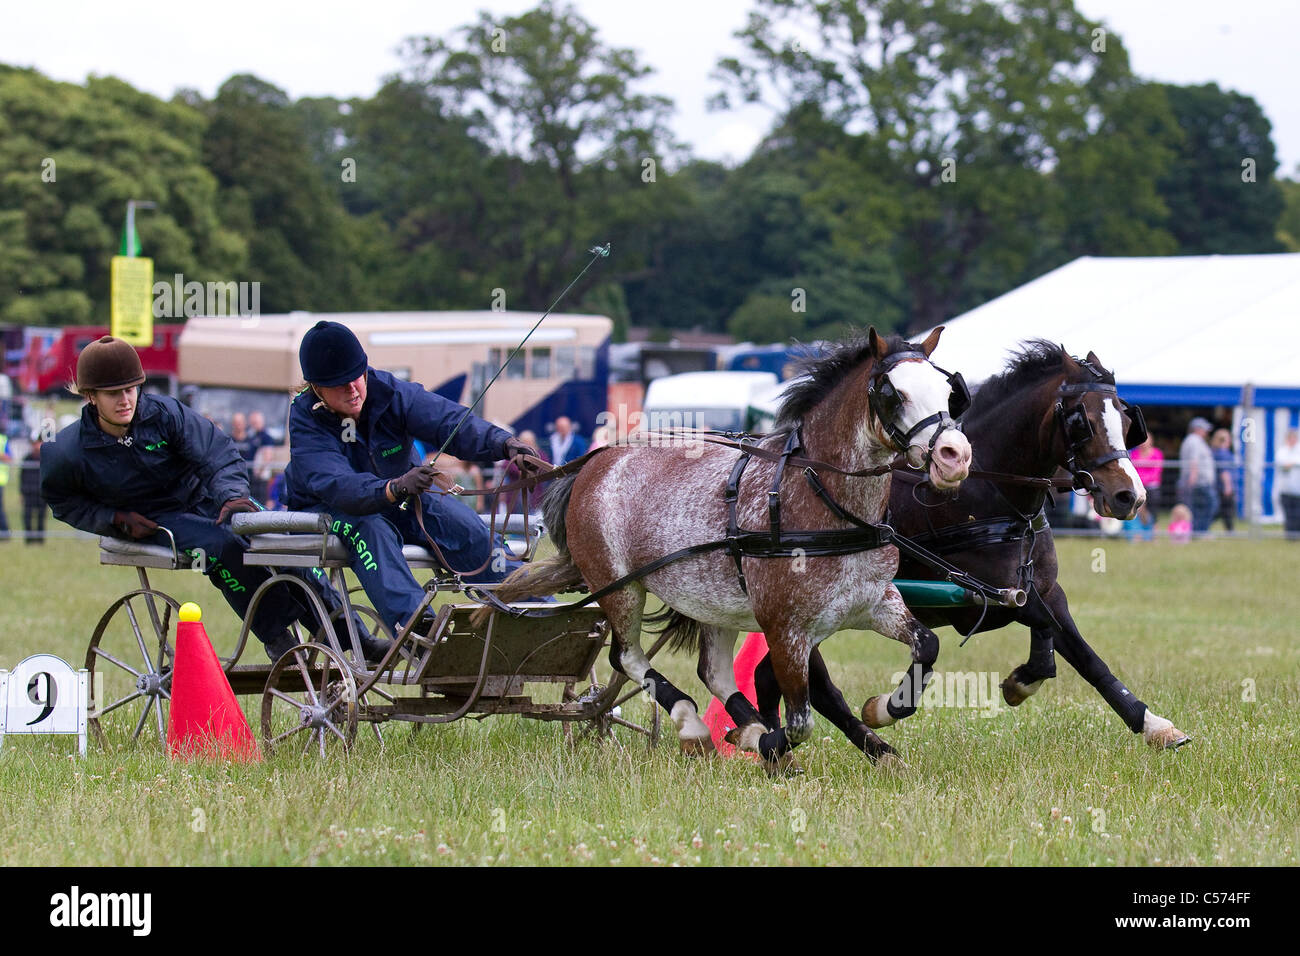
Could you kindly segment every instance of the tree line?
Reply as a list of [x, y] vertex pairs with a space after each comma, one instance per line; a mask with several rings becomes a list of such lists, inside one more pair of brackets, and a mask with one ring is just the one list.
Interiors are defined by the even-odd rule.
[[652, 72], [635, 50], [610, 47], [572, 7], [547, 0], [531, 11], [501, 20], [485, 14], [446, 36], [407, 38], [399, 70], [371, 98], [298, 98], [252, 75], [233, 75], [211, 99], [183, 88], [167, 102], [108, 76], [73, 85], [0, 64], [0, 321], [46, 325], [107, 322], [109, 269], [127, 199], [154, 200], [159, 208], [138, 215], [137, 230], [159, 278], [260, 282], [262, 312], [545, 308], [601, 240], [613, 242], [614, 255], [577, 288], [564, 308], [609, 314], [618, 326], [725, 331], [756, 342], [834, 336], [850, 325], [916, 331], [952, 317], [1077, 257], [1300, 251], [1300, 184], [1280, 177], [1269, 122], [1253, 98], [1216, 87], [1154, 84], [1132, 74], [1121, 37], [1077, 13], [1071, 0], [939, 0], [926, 6], [894, 0], [758, 0], [737, 33], [744, 52], [715, 64], [713, 106], [766, 103], [775, 121], [752, 155], [733, 167], [696, 158], [669, 130], [673, 102], [655, 92]]

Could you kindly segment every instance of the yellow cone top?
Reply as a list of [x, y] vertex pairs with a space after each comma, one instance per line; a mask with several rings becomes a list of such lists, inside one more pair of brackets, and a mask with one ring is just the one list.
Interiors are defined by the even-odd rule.
[[201, 619], [201, 609], [196, 603], [190, 602], [183, 603], [179, 610], [179, 619], [183, 622], [199, 622]]

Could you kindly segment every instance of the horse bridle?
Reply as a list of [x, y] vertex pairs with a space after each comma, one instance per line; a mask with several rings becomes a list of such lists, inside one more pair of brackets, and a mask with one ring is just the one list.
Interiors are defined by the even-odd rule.
[[[931, 362], [923, 352], [911, 350], [891, 354], [882, 359], [868, 381], [869, 406], [897, 451], [906, 456], [912, 447], [912, 438], [931, 425], [938, 425], [931, 438], [920, 467], [924, 468], [930, 463], [935, 445], [941, 433], [948, 429], [960, 429], [960, 423], [955, 420], [970, 407], [970, 392], [961, 373], [950, 373]], [[918, 360], [929, 364], [946, 377], [951, 390], [948, 411], [939, 411], [921, 420], [905, 433], [896, 421], [903, 402], [887, 373], [901, 361]]]
[[[1127, 449], [1141, 445], [1147, 439], [1147, 430], [1144, 416], [1139, 406], [1128, 404], [1118, 397], [1116, 385], [1102, 381], [1062, 384], [1058, 390], [1055, 408], [1055, 418], [1063, 437], [1067, 456], [1065, 467], [1072, 477], [1075, 490], [1091, 493], [1098, 489], [1092, 473], [1097, 469], [1112, 461], [1131, 458]], [[1115, 399], [1120, 410], [1130, 415], [1130, 423], [1125, 435], [1126, 448], [1114, 450], [1091, 460], [1082, 460], [1084, 449], [1096, 434], [1081, 398], [1067, 408], [1065, 399], [1083, 395], [1089, 392], [1097, 392]], [[1074, 360], [1100, 380], [1103, 376], [1101, 372], [1085, 359]]]

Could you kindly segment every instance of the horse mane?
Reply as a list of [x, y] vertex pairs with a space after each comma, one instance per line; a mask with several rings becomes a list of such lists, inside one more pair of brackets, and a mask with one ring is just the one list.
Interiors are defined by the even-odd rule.
[[[871, 357], [869, 333], [858, 331], [820, 355], [804, 358], [795, 363], [794, 372], [796, 380], [785, 392], [776, 416], [773, 432], [784, 433], [797, 426], [809, 411], [825, 399], [832, 389], [850, 373]], [[906, 348], [913, 348], [899, 335], [881, 336], [888, 346], [887, 354]]]
[[[971, 413], [975, 413], [1000, 405], [1010, 397], [1039, 383], [1063, 371], [1066, 352], [1063, 346], [1041, 338], [1022, 341], [1007, 363], [1004, 371], [986, 380], [973, 397]], [[1102, 376], [1101, 382], [1114, 384], [1114, 377], [1111, 371], [1103, 367], [1098, 369]]]

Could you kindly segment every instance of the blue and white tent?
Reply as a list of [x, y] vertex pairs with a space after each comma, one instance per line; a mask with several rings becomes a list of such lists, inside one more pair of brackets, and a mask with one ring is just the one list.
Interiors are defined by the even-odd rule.
[[944, 367], [962, 371], [972, 385], [1000, 371], [1017, 343], [1028, 338], [1045, 338], [1083, 356], [1091, 349], [1115, 374], [1123, 398], [1146, 405], [1222, 405], [1234, 408], [1234, 439], [1250, 473], [1258, 477], [1259, 515], [1267, 520], [1277, 514], [1270, 464], [1287, 427], [1300, 427], [1300, 254], [1129, 258], [1080, 258], [946, 323], [934, 359]]

